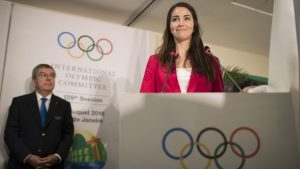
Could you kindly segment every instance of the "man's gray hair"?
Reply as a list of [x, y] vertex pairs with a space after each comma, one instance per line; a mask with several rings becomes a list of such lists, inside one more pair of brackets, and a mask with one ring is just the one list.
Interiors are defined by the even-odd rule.
[[40, 69], [43, 68], [53, 69], [55, 71], [53, 67], [47, 64], [40, 64], [36, 66], [35, 66], [33, 70], [32, 71], [32, 79], [36, 79], [36, 78], [38, 74], [37, 74]]

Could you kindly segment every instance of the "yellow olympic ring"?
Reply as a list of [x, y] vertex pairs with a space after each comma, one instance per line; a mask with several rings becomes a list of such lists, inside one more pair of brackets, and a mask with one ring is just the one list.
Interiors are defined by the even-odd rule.
[[[184, 145], [180, 152], [179, 160], [182, 168], [184, 169], [188, 169], [184, 163], [183, 157], [185, 149], [186, 150], [190, 145], [191, 147], [191, 143], [188, 143]], [[201, 147], [203, 147], [208, 155], [212, 155], [211, 154], [208, 148], [208, 147], [200, 142], [195, 143]], [[208, 161], [205, 167], [205, 169], [209, 169], [211, 165], [211, 159], [208, 159]]]
[[[81, 54], [77, 56], [73, 55], [70, 51], [71, 47], [70, 49], [71, 46], [74, 42], [71, 41], [68, 45], [67, 48], [68, 46], [67, 51], [67, 53], [73, 58], [77, 59], [82, 57], [85, 53], [84, 54], [83, 50]], [[78, 44], [83, 48], [85, 48], [83, 44], [81, 43]]]

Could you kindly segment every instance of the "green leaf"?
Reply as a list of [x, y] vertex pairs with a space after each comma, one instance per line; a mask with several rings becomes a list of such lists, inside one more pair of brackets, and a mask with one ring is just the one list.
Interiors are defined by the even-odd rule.
[[238, 83], [240, 83], [246, 80], [247, 80], [247, 76], [249, 75], [248, 72], [245, 71], [241, 68], [237, 66], [234, 66], [230, 65], [225, 68], [225, 70], [223, 69], [222, 68], [223, 76], [224, 85], [233, 85], [233, 83], [229, 76], [228, 77], [228, 73], [234, 80], [235, 81]]

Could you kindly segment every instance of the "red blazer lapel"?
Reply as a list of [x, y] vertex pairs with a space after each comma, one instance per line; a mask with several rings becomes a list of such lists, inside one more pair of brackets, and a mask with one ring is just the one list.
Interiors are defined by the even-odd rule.
[[196, 91], [197, 87], [197, 83], [199, 82], [198, 78], [199, 78], [197, 73], [196, 73], [193, 71], [192, 71], [188, 86], [187, 92], [192, 92]]
[[177, 77], [176, 70], [175, 70], [171, 72], [169, 76], [169, 80], [167, 81], [170, 83], [168, 83], [170, 87], [170, 91], [176, 92], [180, 93], [181, 92]]

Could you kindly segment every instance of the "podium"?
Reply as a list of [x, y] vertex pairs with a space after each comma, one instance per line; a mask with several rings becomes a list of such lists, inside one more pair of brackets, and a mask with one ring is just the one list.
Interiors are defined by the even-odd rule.
[[300, 168], [295, 119], [291, 103], [290, 94], [286, 93], [260, 94], [237, 94], [215, 93], [203, 93], [199, 94], [123, 94], [118, 97], [119, 120], [118, 145], [118, 169], [127, 169], [140, 168], [147, 169], [158, 168], [162, 169], [173, 168], [184, 169], [203, 168], [219, 168], [270, 169], [283, 168], [296, 169]]

